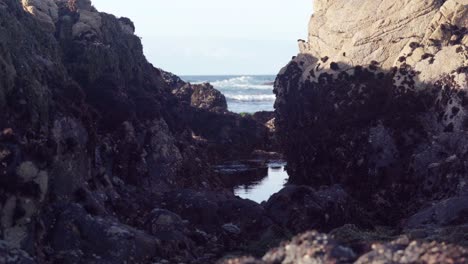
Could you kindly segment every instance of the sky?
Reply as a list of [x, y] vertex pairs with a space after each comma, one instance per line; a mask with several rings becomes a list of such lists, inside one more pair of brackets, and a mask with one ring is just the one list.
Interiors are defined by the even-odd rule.
[[93, 0], [93, 5], [100, 11], [130, 18], [136, 25], [136, 34], [142, 38], [145, 54], [148, 60], [155, 66], [179, 75], [216, 75], [277, 74], [282, 67], [298, 52], [297, 39], [307, 39], [308, 22], [312, 13], [312, 0], [238, 0], [232, 1], [218, 0]]

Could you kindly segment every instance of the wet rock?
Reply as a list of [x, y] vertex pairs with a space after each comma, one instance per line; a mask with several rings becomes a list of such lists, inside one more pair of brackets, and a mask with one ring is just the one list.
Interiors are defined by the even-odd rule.
[[[410, 8], [405, 1], [397, 1], [390, 5], [378, 4], [374, 1], [366, 1], [358, 5], [362, 8], [360, 15], [345, 23], [341, 21], [352, 9], [353, 3], [340, 3], [333, 1], [316, 1], [315, 13], [311, 20], [309, 42], [301, 45], [301, 53], [282, 69], [275, 82], [276, 104], [276, 127], [282, 151], [285, 155], [291, 183], [315, 186], [341, 184], [348, 194], [371, 211], [374, 218], [392, 225], [413, 214], [426, 204], [459, 195], [465, 188], [468, 176], [466, 164], [462, 162], [468, 153], [465, 147], [467, 138], [465, 122], [468, 113], [466, 101], [467, 84], [465, 71], [456, 70], [466, 64], [466, 45], [461, 41], [466, 34], [466, 9], [457, 1], [414, 1]], [[414, 28], [404, 28], [382, 34], [377, 39], [364, 37], [381, 30], [394, 23], [371, 23], [363, 28], [350, 26], [355, 23], [363, 25], [369, 22], [365, 17], [372, 17], [375, 12], [381, 12], [381, 18], [404, 23], [417, 25], [420, 29], [410, 33]], [[425, 9], [422, 15], [406, 22], [404, 13], [418, 12]], [[397, 12], [390, 11], [398, 7], [403, 8]]]
[[241, 232], [240, 228], [237, 226], [231, 223], [227, 224], [224, 224], [222, 227], [223, 230], [231, 234], [235, 235], [239, 235]]
[[438, 202], [431, 206], [422, 210], [416, 214], [410, 217], [407, 222], [406, 227], [410, 229], [426, 227], [441, 227], [466, 223], [468, 223], [468, 197], [467, 195], [459, 197], [454, 197]]
[[[172, 73], [160, 69], [157, 70], [160, 71], [162, 76], [164, 80], [172, 91], [177, 90], [186, 84], [180, 77]], [[184, 99], [187, 99], [185, 96]]]
[[212, 111], [217, 112], [227, 112], [227, 104], [225, 96], [208, 83], [202, 84], [186, 84], [183, 86], [174, 90], [173, 89], [173, 94], [178, 97], [181, 101], [189, 104], [190, 106], [198, 108]]
[[[203, 135], [210, 139], [213, 146], [221, 142], [239, 146], [237, 151], [250, 144], [245, 152], [252, 152], [262, 134], [251, 130], [257, 124], [249, 119], [251, 126], [244, 129], [241, 118], [235, 115], [227, 115], [228, 122], [223, 114], [184, 105], [173, 95], [161, 72], [148, 63], [144, 56], [140, 39], [133, 34], [134, 24], [127, 19], [99, 12], [87, 0], [53, 1], [30, 1], [2, 0], [0, 6], [0, 133], [0, 238], [12, 246], [26, 251], [38, 262], [76, 263], [80, 262], [93, 263], [148, 262], [152, 259], [167, 259], [171, 262], [190, 262], [211, 253], [203, 244], [217, 237], [205, 232], [206, 236], [200, 235], [177, 216], [165, 211], [154, 211], [151, 219], [146, 218], [153, 208], [166, 208], [158, 203], [163, 193], [187, 187], [211, 189], [222, 186], [210, 170], [209, 158], [222, 152], [210, 153], [204, 142], [196, 140], [194, 133], [204, 129]], [[217, 105], [211, 94], [197, 94], [197, 104], [204, 107], [205, 103]], [[233, 220], [224, 219], [216, 212], [218, 218], [215, 227], [220, 233], [222, 224], [232, 222], [243, 222], [231, 215]], [[48, 16], [46, 26], [39, 11]], [[197, 121], [187, 122], [193, 116], [200, 117]], [[219, 122], [211, 127], [205, 127], [212, 122]], [[56, 3], [58, 10], [55, 18], [55, 6], [51, 3]], [[238, 144], [242, 139], [248, 143]], [[244, 135], [253, 135], [245, 140]]]
[[301, 186], [289, 185], [271, 197], [264, 205], [266, 211], [273, 221], [281, 226], [290, 230], [295, 233], [302, 232], [313, 229], [320, 229], [324, 231], [328, 231], [347, 223], [357, 222], [360, 224], [365, 225], [366, 220], [362, 209], [358, 207], [349, 195], [340, 186], [334, 186], [326, 189], [316, 190], [307, 186]]
[[52, 248], [54, 254], [50, 257], [57, 261], [74, 263], [78, 261], [85, 261], [88, 263], [96, 263], [103, 262], [114, 263], [122, 261], [127, 261], [146, 262], [162, 252], [163, 246], [158, 239], [143, 232], [111, 220], [100, 217], [89, 215], [84, 208], [77, 204], [63, 204], [57, 206], [50, 212], [52, 215], [45, 214], [43, 220], [49, 230], [50, 238], [44, 242]]
[[7, 242], [0, 240], [0, 263], [5, 264], [32, 264], [36, 263], [29, 255], [28, 253], [24, 251], [14, 247], [11, 247]]
[[164, 201], [167, 207], [178, 214], [200, 230], [210, 233], [223, 233], [225, 228], [238, 233], [239, 230], [244, 239], [253, 237], [257, 238], [273, 225], [273, 223], [266, 213], [262, 206], [252, 201], [241, 199], [229, 193], [200, 191], [186, 190], [171, 194], [174, 196], [168, 195]]
[[362, 256], [355, 262], [356, 264], [375, 263], [404, 263], [419, 262], [431, 264], [440, 263], [465, 263], [468, 259], [468, 249], [455, 245], [436, 242], [426, 242], [410, 241], [407, 237], [403, 237], [388, 244], [377, 244], [373, 245], [373, 251], [370, 252]]
[[313, 231], [293, 237], [291, 241], [282, 243], [280, 246], [271, 250], [263, 256], [262, 260], [255, 260], [251, 258], [242, 258], [231, 260], [227, 260], [221, 263], [240, 263], [244, 264], [253, 263], [260, 263], [269, 264], [278, 263], [282, 264], [297, 263], [305, 264], [320, 263], [352, 263], [357, 257], [353, 250], [347, 247], [340, 245], [335, 241], [326, 235]]

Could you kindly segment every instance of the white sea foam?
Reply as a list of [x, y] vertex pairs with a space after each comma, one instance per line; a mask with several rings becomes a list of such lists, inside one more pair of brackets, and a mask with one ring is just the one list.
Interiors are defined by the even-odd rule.
[[273, 89], [273, 85], [265, 84], [265, 81], [261, 81], [257, 79], [256, 80], [254, 76], [242, 76], [238, 77], [234, 77], [229, 79], [211, 82], [212, 85], [216, 88], [222, 89], [223, 88], [237, 88], [252, 89], [271, 90]]
[[274, 101], [275, 100], [275, 96], [274, 94], [264, 95], [266, 94], [258, 95], [232, 95], [226, 94], [226, 98], [229, 99], [237, 101], [252, 102], [270, 101]]

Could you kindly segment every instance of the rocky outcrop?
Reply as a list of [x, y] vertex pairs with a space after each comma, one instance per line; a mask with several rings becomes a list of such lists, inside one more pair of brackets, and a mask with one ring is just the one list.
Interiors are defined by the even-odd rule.
[[314, 229], [320, 229], [324, 231], [329, 231], [334, 228], [336, 228], [348, 223], [357, 223], [364, 227], [367, 216], [364, 212], [341, 187], [337, 186], [316, 190], [307, 186], [296, 186], [290, 185], [273, 195], [264, 205], [266, 211], [273, 221], [294, 234]]
[[[172, 263], [209, 263], [220, 257], [226, 248], [236, 248], [259, 235], [253, 227], [246, 237], [224, 234], [222, 225], [235, 223], [243, 229], [243, 215], [217, 222], [211, 233], [197, 228], [197, 224], [185, 221], [192, 213], [166, 202], [174, 199], [174, 191], [187, 190], [191, 193], [201, 190], [219, 192], [219, 196], [204, 194], [197, 201], [208, 200], [207, 207], [217, 203], [230, 204], [247, 203], [222, 189], [222, 183], [212, 171], [209, 163], [255, 149], [262, 144], [261, 138], [266, 128], [252, 120], [206, 108], [225, 107], [218, 93], [206, 87], [200, 88], [195, 97], [195, 107], [185, 104], [174, 95], [162, 72], [146, 61], [139, 38], [133, 34], [134, 26], [130, 20], [99, 12], [87, 0], [53, 1], [34, 1], [0, 0], [0, 241], [0, 263], [151, 263], [160, 261]], [[261, 208], [248, 204], [245, 210], [259, 216]], [[222, 147], [239, 145], [225, 155]], [[265, 231], [273, 223], [265, 216]], [[232, 207], [226, 207], [223, 212], [236, 210]], [[227, 239], [217, 240], [219, 234]]]
[[399, 57], [403, 48], [412, 42], [420, 42], [429, 39], [430, 32], [438, 29], [436, 24], [449, 23], [456, 24], [462, 22], [467, 2], [462, 0], [441, 1], [437, 0], [423, 1], [396, 1], [390, 2], [381, 0], [375, 1], [328, 1], [316, 0], [314, 4], [314, 13], [309, 24], [309, 42], [299, 41], [301, 53], [310, 54], [316, 64], [322, 58], [327, 58], [331, 61], [353, 66], [368, 64], [372, 61], [376, 61], [385, 68], [390, 68]]
[[407, 237], [403, 237], [388, 244], [377, 244], [373, 245], [373, 251], [362, 256], [355, 262], [356, 264], [379, 263], [398, 263], [419, 262], [431, 264], [442, 263], [465, 263], [468, 259], [468, 250], [465, 248], [460, 246], [434, 242], [409, 241]]
[[158, 69], [161, 73], [165, 81], [173, 91], [180, 88], [186, 84], [180, 77], [172, 73], [164, 71], [165, 70], [159, 69]]
[[279, 263], [283, 264], [298, 263], [310, 264], [315, 263], [327, 264], [328, 263], [353, 263], [357, 264], [378, 263], [425, 263], [429, 264], [444, 263], [465, 263], [468, 258], [468, 252], [466, 248], [452, 244], [411, 240], [405, 236], [399, 238], [391, 242], [385, 243], [376, 243], [372, 245], [373, 250], [366, 254], [360, 256], [347, 246], [326, 235], [315, 232], [307, 232], [293, 238], [290, 242], [284, 243], [279, 247], [271, 250], [264, 255], [262, 259], [249, 258], [229, 259], [222, 262], [228, 264], [268, 264]]
[[22, 4], [25, 11], [29, 12], [31, 14], [50, 31], [53, 32], [55, 31], [55, 24], [58, 20], [58, 7], [55, 0], [47, 0], [43, 1], [39, 0], [22, 0]]
[[173, 90], [173, 94], [181, 100], [181, 101], [186, 103], [193, 107], [212, 111], [217, 112], [227, 112], [227, 102], [225, 96], [208, 83], [200, 84], [193, 84], [187, 83], [181, 87]]
[[291, 182], [316, 186], [341, 184], [350, 195], [375, 214], [376, 218], [393, 225], [402, 219], [416, 213], [426, 202], [449, 198], [465, 192], [468, 175], [464, 161], [468, 154], [465, 143], [467, 139], [467, 94], [468, 90], [466, 66], [468, 62], [466, 1], [450, 0], [446, 1], [395, 1], [388, 3], [384, 1], [315, 1], [315, 13], [311, 19], [309, 41], [301, 43], [301, 53], [290, 62], [279, 74], [275, 84], [277, 99], [275, 104], [277, 130], [288, 164]]

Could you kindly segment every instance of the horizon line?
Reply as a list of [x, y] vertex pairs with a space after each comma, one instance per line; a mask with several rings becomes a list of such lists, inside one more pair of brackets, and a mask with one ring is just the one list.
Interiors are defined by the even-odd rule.
[[276, 76], [279, 74], [175, 74], [178, 76]]

